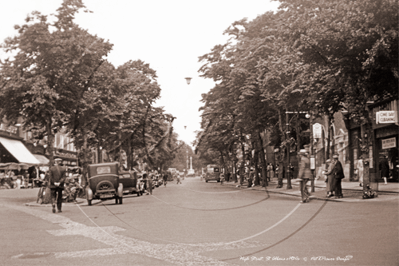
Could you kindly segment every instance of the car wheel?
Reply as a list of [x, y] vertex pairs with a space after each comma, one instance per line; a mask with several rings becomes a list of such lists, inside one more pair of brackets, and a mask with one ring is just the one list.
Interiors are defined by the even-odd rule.
[[208, 182], [208, 180], [204, 180], [207, 182]]
[[96, 191], [107, 190], [114, 189], [114, 187], [112, 183], [108, 180], [103, 180], [99, 182], [96, 187]]
[[88, 206], [91, 206], [92, 204], [92, 200], [88, 200]]

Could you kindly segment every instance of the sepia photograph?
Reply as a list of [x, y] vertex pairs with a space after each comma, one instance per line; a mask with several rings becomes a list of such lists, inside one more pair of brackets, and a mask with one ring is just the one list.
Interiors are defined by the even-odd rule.
[[88, 266], [92, 265], [143, 266], [206, 266], [210, 265], [281, 266], [364, 266], [399, 266], [399, 7], [396, 0], [113, 0], [0, 0], [0, 266]]

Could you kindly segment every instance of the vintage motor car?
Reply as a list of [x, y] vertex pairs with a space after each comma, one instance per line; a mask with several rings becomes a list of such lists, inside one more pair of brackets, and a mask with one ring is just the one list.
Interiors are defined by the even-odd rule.
[[119, 182], [122, 183], [123, 187], [123, 193], [131, 194], [135, 194], [138, 196], [142, 195], [144, 193], [143, 192], [140, 188], [140, 184], [139, 184], [137, 175], [135, 172], [129, 173], [131, 172], [122, 172], [120, 173], [119, 174]]
[[194, 177], [195, 175], [195, 170], [193, 169], [188, 169], [187, 176], [188, 177]]
[[93, 199], [98, 199], [102, 200], [111, 199], [111, 198], [115, 199], [115, 204], [122, 204], [123, 194], [123, 185], [120, 181], [118, 169], [119, 169], [119, 162], [112, 162], [106, 163], [92, 164], [88, 165], [88, 184], [86, 192], [86, 197], [89, 205], [91, 205]]
[[216, 180], [214, 181], [220, 182], [220, 167], [218, 165], [210, 164], [212, 165], [207, 165], [207, 167], [205, 175], [205, 181], [207, 182], [211, 180]]

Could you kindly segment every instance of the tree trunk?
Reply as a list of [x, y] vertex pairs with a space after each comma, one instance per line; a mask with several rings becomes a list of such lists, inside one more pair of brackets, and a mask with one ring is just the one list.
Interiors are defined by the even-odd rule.
[[86, 126], [83, 126], [82, 129], [83, 145], [81, 151], [82, 149], [82, 153], [81, 154], [83, 155], [82, 162], [82, 177], [83, 175], [82, 182], [82, 186], [85, 187], [88, 183], [87, 169], [88, 165], [87, 152], [88, 147], [86, 130]]
[[326, 160], [330, 159], [331, 158], [330, 154], [331, 154], [330, 148], [331, 134], [331, 120], [329, 115], [328, 118], [328, 129], [327, 144], [326, 153], [325, 151], [326, 155]]
[[127, 165], [129, 170], [131, 170], [133, 165], [132, 158], [132, 151], [131, 138], [130, 136], [127, 140]]
[[257, 149], [255, 149], [254, 157], [253, 158], [255, 170], [255, 176], [254, 181], [253, 181], [255, 185], [259, 185], [259, 170], [258, 165], [259, 157], [259, 153]]
[[54, 135], [52, 131], [52, 124], [51, 119], [50, 117], [46, 124], [47, 138], [47, 150], [49, 154], [49, 162], [50, 166], [54, 165]]
[[331, 159], [334, 154], [335, 152], [335, 138], [334, 129], [332, 125], [333, 121], [334, 122], [332, 118], [331, 120], [330, 126], [331, 132], [331, 157]]
[[263, 141], [261, 137], [260, 132], [261, 131], [257, 130], [257, 133], [259, 141], [260, 149], [259, 153], [261, 160], [262, 178], [263, 182], [262, 185], [263, 187], [268, 186], [267, 175], [267, 166], [266, 162], [265, 157], [263, 146]]

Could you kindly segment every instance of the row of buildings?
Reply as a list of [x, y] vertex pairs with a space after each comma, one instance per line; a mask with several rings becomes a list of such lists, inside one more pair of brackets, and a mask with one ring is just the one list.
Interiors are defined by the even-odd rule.
[[[315, 172], [316, 176], [321, 177], [327, 155], [328, 139], [331, 140], [329, 144], [334, 154], [339, 154], [339, 159], [344, 167], [345, 177], [345, 181], [359, 182], [359, 169], [363, 167], [363, 176], [373, 184], [378, 184], [381, 180], [381, 161], [387, 160], [390, 168], [390, 181], [398, 182], [398, 169], [399, 165], [398, 150], [399, 128], [398, 117], [399, 101], [396, 99], [388, 99], [380, 102], [370, 102], [367, 107], [370, 115], [371, 123], [361, 124], [355, 122], [351, 117], [350, 110], [336, 113], [330, 126], [329, 119], [325, 116], [316, 116], [310, 121], [313, 139], [311, 138], [314, 156], [316, 169]], [[266, 146], [266, 162], [278, 163], [278, 157], [281, 150], [274, 147]], [[294, 166], [297, 166], [297, 152], [294, 147], [291, 151], [290, 158]], [[268, 143], [267, 136], [264, 142]], [[297, 173], [296, 167], [294, 175]]]
[[[0, 163], [8, 163], [12, 162], [17, 163], [22, 163], [36, 165], [46, 165], [50, 162], [48, 159], [49, 155], [47, 147], [47, 142], [46, 138], [39, 141], [34, 139], [31, 132], [25, 131], [20, 124], [13, 125], [3, 121], [0, 125]], [[78, 165], [78, 160], [76, 148], [75, 148], [71, 138], [69, 138], [67, 134], [60, 132], [55, 135], [54, 149], [53, 154], [54, 158], [61, 158], [64, 165], [74, 166]]]

